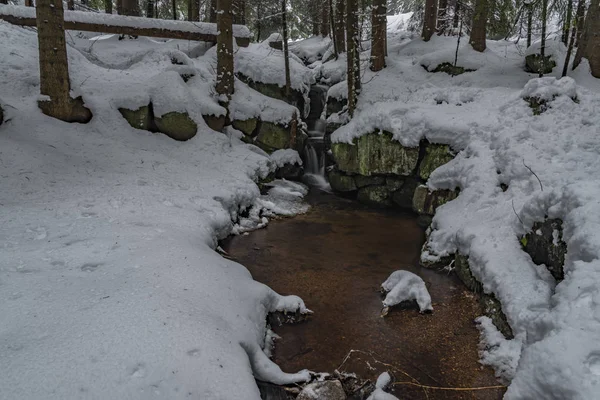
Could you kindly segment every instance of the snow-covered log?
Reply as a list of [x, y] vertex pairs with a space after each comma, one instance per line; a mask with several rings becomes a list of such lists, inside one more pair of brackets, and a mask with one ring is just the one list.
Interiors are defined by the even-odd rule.
[[[64, 30], [73, 30], [142, 36], [212, 42], [216, 42], [217, 32], [217, 26], [213, 23], [209, 23], [186, 21], [178, 21], [105, 14], [64, 10]], [[12, 24], [24, 26], [36, 26], [36, 17], [35, 8], [22, 6], [0, 5], [0, 18]], [[233, 25], [233, 34], [239, 47], [246, 47], [250, 44], [251, 33], [245, 25]]]

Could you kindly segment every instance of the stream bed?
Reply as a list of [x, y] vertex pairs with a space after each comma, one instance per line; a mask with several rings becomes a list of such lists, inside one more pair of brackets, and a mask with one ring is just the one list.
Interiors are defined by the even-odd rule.
[[[281, 338], [276, 343], [273, 359], [285, 372], [294, 372], [306, 368], [313, 371], [333, 373], [336, 369], [341, 372], [354, 373], [362, 379], [375, 380], [380, 373], [389, 371], [396, 382], [409, 382], [413, 384], [397, 384], [389, 391], [401, 399], [502, 399], [503, 388], [467, 391], [427, 389], [415, 385], [461, 388], [499, 386], [491, 369], [479, 364], [478, 350], [479, 334], [473, 319], [483, 314], [476, 296], [465, 288], [454, 276], [418, 267], [420, 250], [425, 238], [423, 229], [418, 225], [416, 216], [408, 213], [372, 210], [355, 202], [313, 189], [307, 199], [312, 209], [306, 214], [287, 219], [271, 221], [268, 227], [245, 236], [230, 237], [222, 245], [234, 259], [247, 267], [255, 279], [266, 284], [281, 294], [297, 294], [314, 313], [308, 320], [297, 324], [271, 327]], [[434, 310], [433, 314], [419, 314], [417, 307], [393, 307], [385, 318], [381, 317], [382, 297], [379, 291], [380, 284], [396, 269], [410, 270], [423, 278], [432, 297]]]

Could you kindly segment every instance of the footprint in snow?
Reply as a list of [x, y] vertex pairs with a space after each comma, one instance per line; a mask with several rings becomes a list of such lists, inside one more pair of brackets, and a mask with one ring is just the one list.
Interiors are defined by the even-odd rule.
[[99, 267], [103, 264], [101, 263], [86, 263], [82, 265], [80, 269], [84, 272], [93, 272]]

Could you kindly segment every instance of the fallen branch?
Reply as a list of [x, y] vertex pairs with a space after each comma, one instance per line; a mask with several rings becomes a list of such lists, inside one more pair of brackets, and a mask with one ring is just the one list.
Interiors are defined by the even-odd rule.
[[466, 388], [454, 387], [441, 387], [424, 385], [412, 382], [394, 382], [393, 385], [407, 385], [414, 386], [425, 389], [439, 390], [454, 391], [472, 391], [483, 390], [502, 389], [506, 389], [506, 386], [500, 385], [493, 386], [477, 387]]

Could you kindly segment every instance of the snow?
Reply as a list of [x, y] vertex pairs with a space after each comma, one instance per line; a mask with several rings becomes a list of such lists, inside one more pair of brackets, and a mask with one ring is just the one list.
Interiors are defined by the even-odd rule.
[[303, 163], [298, 152], [292, 149], [281, 149], [274, 152], [270, 155], [270, 159], [279, 169], [287, 164], [295, 164], [302, 165]]
[[[208, 128], [199, 114], [222, 110], [210, 90], [215, 81], [208, 58], [191, 59], [167, 42], [144, 42], [145, 55], [119, 70], [93, 64], [78, 50], [69, 46], [68, 53], [73, 93], [82, 97], [95, 116], [88, 125], [66, 124], [41, 114], [35, 101], [40, 97], [36, 33], [0, 21], [0, 55], [5, 67], [0, 75], [0, 89], [6, 120], [0, 127], [0, 174], [3, 189], [0, 193], [0, 382], [3, 398], [113, 398], [146, 399], [153, 398], [260, 399], [255, 377], [280, 384], [308, 380], [308, 371], [284, 373], [262, 352], [268, 332], [265, 322], [268, 311], [310, 312], [297, 296], [282, 296], [253, 279], [244, 267], [215, 253], [216, 242], [232, 232], [244, 209], [263, 216], [306, 208], [300, 199], [307, 189], [278, 181], [263, 198], [255, 182], [273, 172], [273, 162], [231, 135], [224, 135]], [[198, 125], [198, 135], [183, 144], [163, 135], [132, 129], [117, 111], [117, 107], [146, 105], [151, 98], [160, 112], [185, 108]], [[118, 64], [128, 51], [135, 58], [139, 41], [125, 41], [119, 57], [104, 56], [108, 63]], [[186, 84], [178, 75], [183, 71], [196, 73]], [[173, 54], [186, 65], [171, 65]]]
[[415, 300], [419, 307], [420, 312], [429, 311], [434, 311], [431, 302], [431, 298], [424, 282], [419, 276], [411, 272], [403, 270], [396, 270], [381, 285], [383, 291], [387, 293], [382, 305], [386, 308], [399, 304], [402, 302]]
[[380, 374], [377, 380], [375, 385], [375, 389], [368, 398], [367, 400], [399, 400], [394, 396], [384, 391], [390, 384], [392, 379], [388, 372], [383, 372], [385, 373]]
[[[97, 24], [109, 26], [114, 26], [131, 27], [145, 29], [160, 29], [184, 32], [188, 32], [211, 35], [217, 35], [217, 25], [213, 23], [181, 21], [168, 20], [116, 15], [78, 11], [64, 10], [64, 20], [71, 22], [78, 23]], [[10, 5], [2, 5], [0, 8], [0, 15], [8, 15], [23, 18], [36, 18], [36, 13], [35, 8], [22, 6]], [[252, 35], [249, 29], [243, 25], [233, 25], [233, 31], [234, 37], [245, 38], [251, 38]]]
[[327, 36], [324, 37], [319, 35], [313, 37], [295, 42], [289, 44], [289, 50], [296, 56], [310, 64], [322, 58], [323, 56], [332, 45], [331, 39]]
[[531, 79], [525, 86], [521, 94], [521, 98], [535, 98], [546, 102], [550, 102], [559, 96], [566, 96], [574, 100], [578, 99], [577, 90], [577, 86], [575, 80], [569, 77], [558, 79], [554, 77], [543, 77], [541, 78]]

